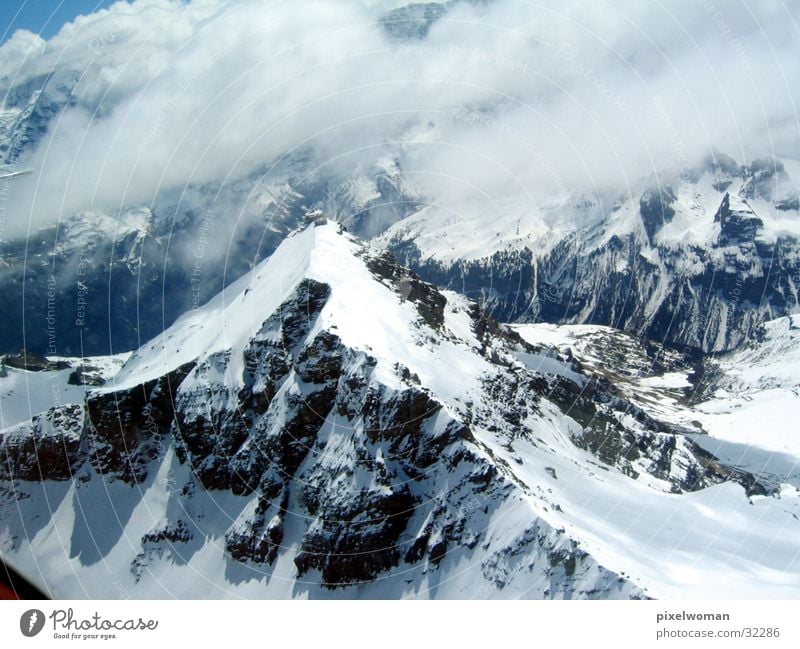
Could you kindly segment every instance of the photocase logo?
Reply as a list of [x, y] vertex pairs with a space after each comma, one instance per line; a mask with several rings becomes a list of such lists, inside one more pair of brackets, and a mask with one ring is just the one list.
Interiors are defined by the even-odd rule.
[[24, 612], [20, 619], [20, 629], [23, 635], [27, 637], [33, 637], [40, 633], [44, 626], [45, 622], [45, 616], [43, 612], [37, 609], [31, 609]]

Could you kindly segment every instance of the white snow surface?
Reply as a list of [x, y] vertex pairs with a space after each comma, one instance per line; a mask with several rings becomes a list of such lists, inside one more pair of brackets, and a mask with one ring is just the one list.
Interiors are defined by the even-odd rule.
[[[747, 180], [731, 176], [729, 186], [713, 186], [719, 179], [709, 169], [693, 180], [674, 178], [668, 173], [661, 177], [640, 179], [627, 188], [624, 195], [612, 199], [609, 195], [592, 194], [590, 198], [580, 193], [536, 199], [521, 191], [509, 191], [508, 197], [494, 201], [474, 199], [455, 205], [434, 203], [394, 224], [375, 241], [378, 245], [387, 246], [394, 241], [411, 241], [417, 246], [423, 260], [433, 259], [447, 266], [460, 260], [474, 260], [486, 258], [499, 251], [518, 251], [527, 247], [536, 256], [542, 256], [567, 235], [587, 226], [599, 226], [599, 235], [585, 242], [590, 250], [605, 247], [611, 238], [637, 234], [644, 245], [642, 254], [657, 264], [657, 247], [669, 249], [690, 246], [711, 246], [719, 237], [720, 225], [714, 218], [726, 193], [730, 195], [731, 209], [751, 212], [764, 223], [757, 237], [766, 242], [774, 242], [778, 236], [800, 237], [800, 219], [797, 210], [778, 210], [772, 202], [759, 197], [742, 198]], [[673, 218], [658, 231], [652, 245], [647, 241], [640, 214], [640, 198], [648, 192], [669, 189], [674, 191], [676, 199], [671, 206], [675, 212]], [[783, 163], [792, 180], [800, 177], [800, 163], [786, 158]], [[787, 190], [795, 186], [788, 182]]]
[[[454, 334], [451, 340], [438, 341], [420, 340], [413, 325], [420, 318], [417, 309], [389, 286], [376, 280], [358, 254], [365, 246], [345, 233], [339, 233], [335, 222], [307, 228], [292, 235], [266, 260], [199, 309], [187, 313], [169, 328], [135, 353], [122, 369], [102, 390], [109, 391], [130, 387], [161, 376], [187, 362], [206, 358], [215, 352], [242, 349], [261, 328], [265, 319], [289, 298], [303, 279], [315, 280], [330, 286], [331, 294], [320, 316], [321, 327], [335, 333], [347, 347], [369, 353], [379, 361], [378, 368], [387, 370], [380, 377], [390, 386], [397, 380], [392, 366], [398, 359], [438, 396], [449, 401], [461, 399], [473, 391], [470, 382], [490, 370], [490, 366], [473, 352], [478, 343], [465, 321], [467, 301], [454, 293], [449, 292], [446, 325]], [[235, 357], [228, 380], [240, 382], [243, 366], [241, 357]], [[442, 367], [451, 369], [442, 373]]]
[[84, 359], [67, 358], [55, 356], [47, 357], [52, 361], [67, 361], [71, 367], [62, 370], [38, 372], [6, 367], [6, 376], [0, 376], [0, 430], [28, 420], [35, 415], [45, 412], [51, 408], [69, 404], [82, 404], [91, 386], [69, 384], [69, 375], [81, 365], [97, 368], [99, 375], [106, 379], [114, 375], [129, 356], [128, 353], [111, 356], [88, 357]]
[[726, 355], [720, 359], [720, 367], [725, 376], [712, 398], [697, 406], [697, 418], [711, 435], [722, 440], [759, 448], [800, 458], [800, 430], [797, 425], [800, 418], [800, 315], [793, 315], [768, 322], [764, 326], [764, 339]]
[[[150, 472], [147, 482], [136, 487], [107, 482], [95, 473], [86, 482], [27, 484], [25, 497], [16, 498], [16, 511], [0, 511], [0, 549], [24, 572], [47, 583], [55, 595], [75, 597], [458, 598], [523, 598], [540, 585], [537, 569], [510, 554], [509, 582], [502, 590], [486, 580], [486, 564], [514, 542], [537, 520], [548, 529], [561, 529], [606, 570], [623, 577], [654, 598], [800, 598], [800, 495], [793, 477], [772, 497], [750, 497], [733, 481], [688, 494], [672, 494], [652, 480], [635, 480], [601, 463], [569, 438], [580, 426], [544, 398], [539, 412], [527, 415], [520, 424], [526, 433], [512, 440], [476, 426], [472, 430], [481, 455], [507, 478], [510, 492], [485, 522], [484, 537], [470, 554], [460, 547], [420, 575], [404, 580], [405, 563], [367, 584], [330, 591], [297, 578], [292, 556], [302, 537], [303, 516], [288, 515], [281, 554], [267, 571], [250, 570], [224, 556], [224, 531], [254, 506], [254, 498], [219, 492], [197, 493], [194, 502], [202, 534], [185, 560], [174, 561], [168, 553], [152, 557], [138, 582], [130, 572], [131, 561], [141, 550], [138, 540], [167, 517], [175, 486], [187, 481], [189, 466], [178, 462], [171, 446]], [[280, 246], [273, 256], [198, 310], [189, 313], [137, 352], [101, 391], [132, 387], [218, 351], [241, 350], [305, 277], [330, 285], [331, 294], [317, 322], [340, 337], [343, 344], [376, 357], [378, 378], [390, 387], [399, 380], [392, 366], [401, 362], [452, 412], [469, 400], [483, 398], [479, 384], [497, 369], [474, 351], [479, 345], [470, 324], [467, 300], [447, 291], [444, 332], [437, 333], [420, 322], [415, 306], [369, 272], [364, 262], [364, 246], [329, 224], [300, 230]], [[765, 341], [721, 361], [732, 392], [740, 399], [771, 390], [797, 390], [797, 318], [770, 323]], [[698, 435], [706, 444], [740, 442], [741, 437], [719, 435], [714, 403], [729, 404], [728, 393], [690, 410], [679, 398], [687, 377], [672, 373], [631, 378], [624, 386], [629, 397], [666, 416], [700, 419], [712, 435]], [[514, 327], [529, 343], [581, 355], [582, 339], [619, 333], [603, 327], [525, 325]], [[783, 469], [800, 451], [787, 426], [779, 433], [772, 430], [743, 462], [762, 460], [779, 448]], [[568, 366], [544, 350], [515, 360], [533, 370], [572, 376]], [[100, 519], [92, 513], [106, 503], [118, 520]], [[234, 385], [241, 380], [241, 358], [225, 378]], [[328, 421], [319, 435], [330, 440], [336, 435], [336, 421]], [[590, 368], [601, 368], [604, 358], [583, 358]], [[623, 596], [616, 584], [606, 584], [608, 597]], [[731, 408], [727, 414], [734, 422], [746, 410]], [[576, 579], [597, 579], [592, 571]], [[6, 492], [17, 487], [0, 484]]]
[[[795, 421], [800, 412], [800, 364], [800, 316], [789, 316], [765, 324], [765, 339], [721, 358], [722, 387], [713, 398], [690, 407], [681, 400], [681, 390], [689, 385], [688, 376], [677, 372], [648, 375], [646, 367], [637, 381], [617, 383], [632, 401], [688, 427], [698, 420], [707, 434], [690, 435], [698, 444], [735, 466], [786, 482], [779, 496], [769, 498], [745, 497], [742, 488], [730, 482], [686, 495], [657, 493], [612, 471], [594, 471], [591, 481], [580, 471], [570, 470], [561, 453], [552, 460], [561, 482], [558, 499], [565, 514], [562, 523], [587, 545], [604, 565], [635, 575], [650, 575], [643, 581], [649, 594], [659, 598], [706, 597], [798, 597], [800, 593], [791, 583], [797, 573], [799, 544], [792, 538], [800, 529], [798, 518], [800, 502], [800, 436]], [[632, 337], [607, 327], [585, 325], [565, 326], [536, 324], [512, 326], [528, 343], [549, 345], [565, 352], [568, 348], [592, 371], [610, 370], [610, 363], [587, 352], [592, 337]], [[764, 589], [749, 580], [755, 575], [764, 580]]]

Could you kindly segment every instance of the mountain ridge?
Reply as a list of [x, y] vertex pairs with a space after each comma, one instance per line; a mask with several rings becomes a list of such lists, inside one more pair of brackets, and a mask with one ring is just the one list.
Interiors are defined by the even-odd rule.
[[[2, 454], [0, 548], [11, 563], [35, 575], [40, 558], [70, 556], [67, 566], [48, 565], [45, 582], [58, 595], [313, 597], [670, 597], [689, 588], [698, 595], [754, 592], [753, 575], [792, 553], [792, 538], [778, 540], [776, 554], [755, 560], [765, 543], [776, 543], [758, 524], [787, 524], [800, 501], [795, 488], [718, 459], [612, 376], [599, 376], [571, 353], [523, 338], [485, 315], [465, 298], [425, 283], [382, 253], [327, 222], [295, 232], [264, 262], [204, 306], [190, 312], [132, 356], [101, 387], [87, 386], [83, 402], [60, 405], [0, 433]], [[652, 524], [674, 517], [693, 528], [699, 544], [683, 551], [706, 553], [702, 571], [676, 579], [668, 550], [689, 542], [685, 535], [662, 524], [661, 535], [652, 537]], [[655, 373], [682, 371], [682, 360], [667, 350]], [[732, 515], [721, 518], [695, 518], [713, 502]], [[711, 540], [739, 534], [751, 539], [746, 549]], [[42, 474], [34, 448], [54, 455]], [[790, 569], [782, 593], [792, 594]], [[746, 561], [749, 570], [735, 569], [735, 561]], [[660, 569], [652, 557], [667, 557]]]

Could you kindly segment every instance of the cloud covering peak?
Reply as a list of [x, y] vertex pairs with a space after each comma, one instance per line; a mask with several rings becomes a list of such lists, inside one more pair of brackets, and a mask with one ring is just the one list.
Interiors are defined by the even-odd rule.
[[[426, 29], [399, 39], [382, 21], [398, 2], [280, 2], [209, 0], [136, 0], [80, 17], [47, 42], [20, 30], [0, 50], [0, 90], [5, 98], [4, 115], [23, 108], [13, 105], [21, 87], [60, 89], [68, 98], [65, 107], [48, 122], [45, 134], [18, 159], [36, 173], [16, 184], [8, 207], [20, 232], [91, 207], [113, 211], [127, 205], [155, 203], [164, 191], [179, 192], [188, 185], [219, 185], [293, 161], [303, 174], [346, 174], [388, 154], [394, 157], [429, 199], [458, 206], [473, 195], [492, 202], [516, 192], [535, 202], [538, 197], [576, 189], [625, 188], [632, 180], [666, 168], [685, 169], [712, 150], [725, 151], [742, 162], [765, 153], [800, 158], [798, 11], [796, 3], [713, 3], [709, 0], [682, 0], [661, 5], [632, 1], [531, 3], [508, 0], [448, 2]], [[398, 22], [418, 14], [389, 13]]]

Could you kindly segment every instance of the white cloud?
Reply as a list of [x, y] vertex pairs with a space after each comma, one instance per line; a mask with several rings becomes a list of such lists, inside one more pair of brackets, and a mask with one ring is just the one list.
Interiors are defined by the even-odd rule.
[[432, 199], [457, 203], [474, 194], [496, 198], [512, 192], [551, 193], [565, 188], [624, 187], [626, 182], [664, 167], [690, 164], [714, 147], [741, 159], [768, 152], [799, 157], [797, 97], [800, 79], [797, 51], [798, 10], [794, 4], [733, 3], [687, 0], [662, 5], [632, 1], [527, 3], [514, 0], [457, 3], [423, 40], [400, 42], [387, 37], [377, 19], [398, 2], [293, 2], [136, 0], [78, 19], [45, 44], [20, 31], [0, 49], [0, 78], [17, 82], [55, 71], [60, 79], [78, 78], [74, 104], [53, 122], [50, 132], [25, 161], [37, 174], [20, 184], [11, 202], [20, 222], [40, 224], [91, 206], [114, 210], [123, 205], [154, 202], [161, 192], [199, 183], [223, 183], [250, 173], [294, 149], [310, 153], [306, 168], [334, 168], [341, 174], [392, 151]]

